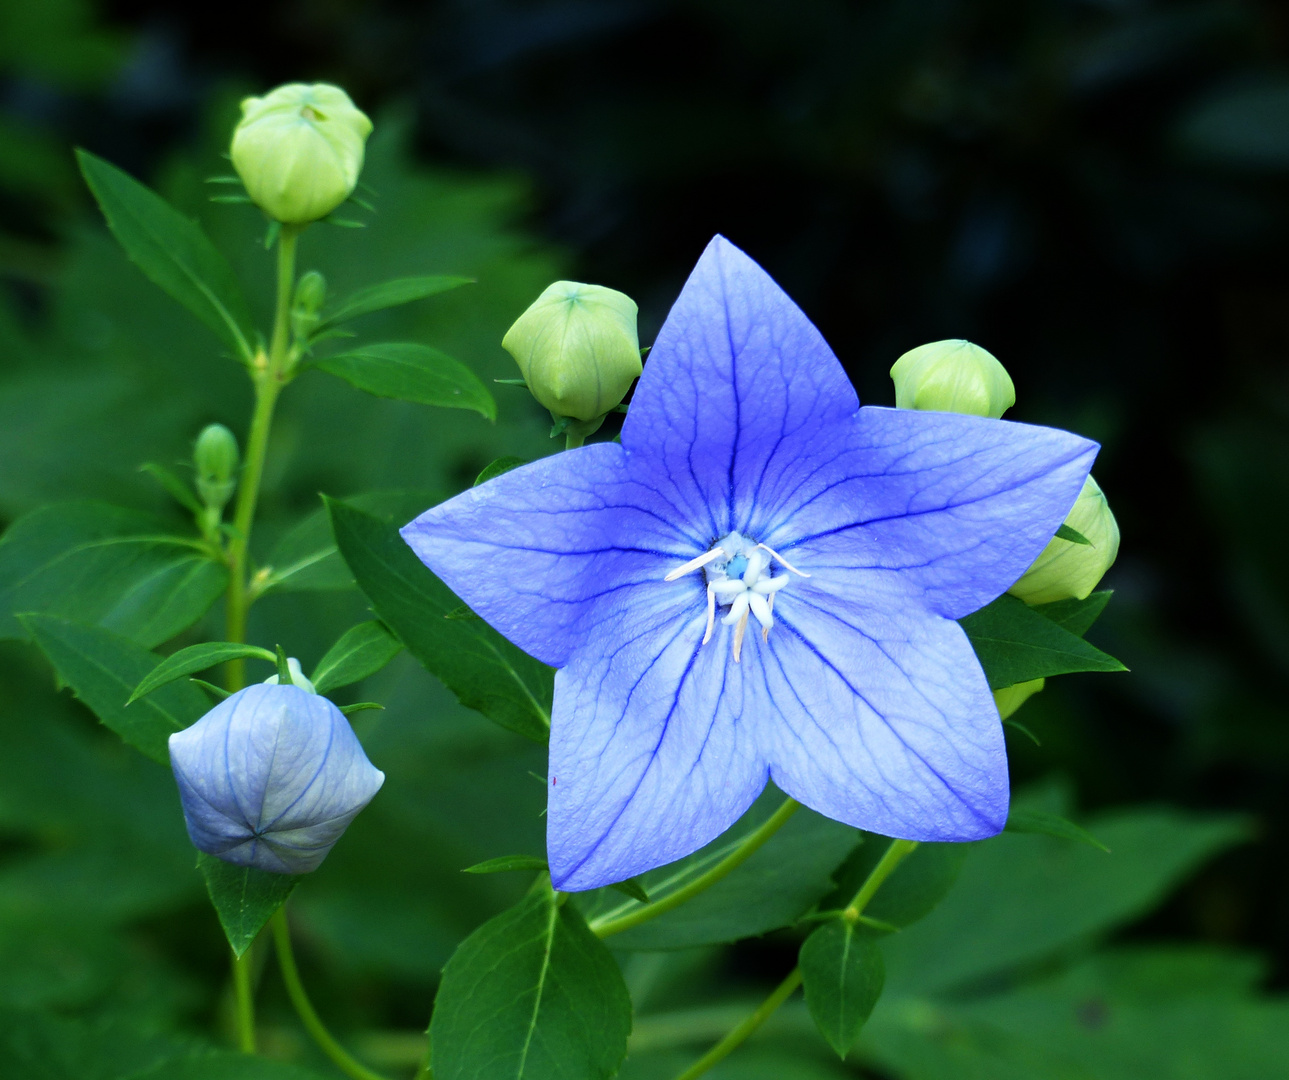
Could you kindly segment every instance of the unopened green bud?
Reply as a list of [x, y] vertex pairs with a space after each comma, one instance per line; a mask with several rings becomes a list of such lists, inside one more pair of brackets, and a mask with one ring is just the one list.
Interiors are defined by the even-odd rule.
[[194, 452], [198, 491], [203, 501], [207, 506], [222, 510], [232, 496], [236, 486], [236, 477], [239, 461], [239, 453], [236, 438], [226, 426], [215, 423], [207, 426], [200, 434], [196, 442]]
[[637, 329], [637, 304], [623, 293], [599, 286], [559, 280], [548, 287], [511, 327], [501, 343], [516, 361], [532, 393], [554, 416], [589, 421], [600, 418], [619, 404], [642, 369]]
[[1045, 678], [1039, 678], [994, 691], [993, 695], [1000, 714], [1000, 718], [1005, 720], [1011, 716], [1032, 696], [1043, 689], [1045, 685]]
[[242, 117], [233, 134], [231, 159], [251, 199], [271, 217], [283, 223], [301, 225], [326, 217], [353, 193], [363, 164], [365, 140], [373, 128], [370, 119], [355, 106], [344, 91], [332, 85], [291, 83], [277, 88], [264, 97], [247, 97], [242, 103]]
[[1089, 542], [1084, 544], [1058, 537], [1052, 539], [1027, 571], [1008, 591], [1029, 604], [1042, 604], [1070, 598], [1084, 599], [1092, 592], [1116, 558], [1120, 541], [1119, 529], [1103, 493], [1090, 474], [1065, 523]]
[[895, 385], [897, 408], [943, 411], [998, 418], [1016, 402], [1012, 380], [1000, 362], [986, 350], [968, 341], [955, 339], [922, 345], [902, 355], [893, 366], [890, 373]]
[[326, 298], [326, 282], [324, 276], [316, 271], [310, 271], [301, 276], [296, 286], [291, 313], [293, 334], [298, 338], [305, 339], [316, 329], [322, 319], [320, 313]]

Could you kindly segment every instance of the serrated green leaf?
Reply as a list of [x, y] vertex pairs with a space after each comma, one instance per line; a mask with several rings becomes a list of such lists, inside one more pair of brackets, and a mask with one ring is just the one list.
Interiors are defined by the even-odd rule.
[[203, 852], [198, 855], [197, 866], [205, 881], [211, 901], [232, 950], [239, 958], [252, 945], [262, 928], [287, 899], [299, 880], [298, 876], [271, 873], [254, 867], [234, 865]]
[[209, 642], [192, 646], [178, 651], [165, 659], [139, 683], [125, 704], [129, 705], [159, 688], [185, 676], [202, 671], [229, 660], [240, 658], [255, 658], [271, 661], [275, 659], [274, 654], [260, 647], [236, 643], [222, 642]]
[[1090, 546], [1092, 542], [1081, 533], [1071, 527], [1067, 524], [1062, 524], [1057, 530], [1055, 534], [1055, 538], [1065, 540], [1079, 545]]
[[885, 978], [883, 957], [872, 936], [845, 919], [834, 919], [817, 928], [802, 945], [798, 956], [807, 1006], [821, 1034], [843, 1060], [849, 1053], [881, 994]]
[[343, 379], [355, 387], [376, 396], [408, 401], [427, 405], [474, 410], [492, 421], [496, 418], [495, 402], [483, 383], [462, 363], [432, 348], [415, 343], [384, 343], [364, 346], [317, 361], [313, 366]]
[[1061, 816], [1040, 811], [1016, 808], [1010, 812], [1005, 827], [1007, 832], [1040, 834], [1085, 843], [1109, 855], [1110, 849], [1090, 833]]
[[624, 1059], [631, 1022], [631, 1005], [619, 968], [604, 945], [593, 936], [573, 904], [562, 903], [544, 882], [513, 908], [487, 922], [462, 943], [444, 969], [431, 1021], [432, 1068], [437, 1080], [610, 1080]]
[[96, 502], [73, 502], [45, 506], [17, 520], [0, 539], [0, 638], [24, 637], [16, 616], [28, 612], [49, 614], [115, 630], [149, 647], [167, 640], [199, 619], [224, 590], [228, 573], [188, 538], [167, 536], [165, 526], [149, 515]]
[[1034, 606], [1033, 610], [1056, 623], [1071, 633], [1083, 637], [1099, 617], [1113, 595], [1113, 590], [1103, 590], [1091, 593], [1086, 599], [1067, 599]]
[[553, 671], [520, 650], [481, 620], [447, 620], [443, 617], [461, 605], [459, 599], [420, 562], [393, 526], [343, 503], [327, 499], [338, 549], [382, 621], [396, 633], [411, 654], [470, 708], [476, 709], [506, 728], [544, 744], [549, 734], [549, 713], [553, 690]]
[[99, 719], [126, 742], [161, 764], [169, 765], [168, 736], [191, 725], [210, 709], [209, 701], [202, 692], [188, 682], [174, 682], [128, 708], [124, 704], [135, 687], [160, 663], [161, 658], [122, 636], [99, 627], [87, 626], [44, 615], [27, 615], [22, 619], [60, 677]]
[[376, 311], [408, 303], [460, 287], [475, 282], [472, 278], [444, 275], [432, 275], [395, 279], [361, 289], [342, 301], [335, 310], [325, 316], [319, 326], [320, 332], [340, 323]]
[[252, 359], [253, 326], [242, 290], [228, 262], [211, 243], [197, 223], [179, 212], [153, 191], [111, 164], [80, 148], [76, 152], [83, 175], [100, 206], [114, 236], [146, 276], [210, 327], [244, 363]]
[[520, 870], [537, 870], [544, 871], [549, 868], [546, 860], [538, 857], [525, 855], [511, 855], [494, 858], [474, 865], [463, 870], [464, 873], [477, 874], [489, 874], [501, 872]]
[[992, 689], [1000, 689], [1033, 679], [1074, 672], [1097, 671], [1127, 671], [1123, 664], [1029, 607], [1016, 597], [1005, 594], [982, 609], [959, 621], [969, 638]]
[[325, 654], [310, 677], [319, 695], [361, 681], [385, 667], [404, 647], [380, 622], [372, 620], [352, 627]]
[[510, 456], [506, 456], [494, 460], [482, 470], [476, 478], [472, 486], [476, 487], [494, 478], [530, 462], [526, 459]]

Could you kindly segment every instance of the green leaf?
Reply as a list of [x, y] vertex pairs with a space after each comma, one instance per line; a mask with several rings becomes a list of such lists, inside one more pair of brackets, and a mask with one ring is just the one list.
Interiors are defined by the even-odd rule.
[[256, 646], [224, 642], [210, 642], [196, 645], [180, 650], [168, 657], [141, 681], [125, 703], [128, 706], [160, 687], [191, 674], [202, 671], [229, 660], [240, 658], [255, 658], [272, 661], [276, 658], [272, 652]]
[[313, 365], [345, 380], [355, 387], [373, 395], [429, 405], [474, 410], [492, 421], [496, 418], [495, 402], [483, 384], [464, 364], [430, 347], [414, 343], [384, 343], [365, 346], [319, 360]]
[[444, 969], [430, 1026], [434, 1080], [607, 1080], [615, 1074], [624, 1057], [631, 1024], [631, 1003], [617, 965], [604, 945], [593, 936], [573, 904], [562, 903], [544, 881], [514, 907], [484, 924], [462, 943]]
[[852, 1048], [880, 996], [885, 978], [883, 957], [872, 936], [844, 919], [834, 919], [816, 929], [800, 948], [799, 962], [807, 1006], [819, 1032], [843, 1060]]
[[1040, 811], [1017, 808], [1010, 812], [1005, 827], [1007, 832], [1040, 834], [1084, 843], [1108, 854], [1112, 851], [1090, 833], [1061, 816]]
[[1004, 594], [984, 608], [960, 620], [983, 667], [991, 689], [1000, 689], [1037, 678], [1082, 671], [1127, 671], [1123, 664], [1029, 607], [1016, 597]]
[[[865, 916], [898, 929], [909, 926], [925, 917], [941, 903], [956, 883], [964, 861], [971, 850], [971, 844], [926, 842], [921, 844], [903, 859], [866, 907]], [[839, 909], [847, 905], [887, 850], [891, 840], [874, 834], [866, 834], [864, 842], [835, 874], [838, 888], [820, 903], [822, 910]]]
[[432, 275], [395, 279], [361, 289], [347, 298], [332, 312], [325, 316], [319, 327], [321, 331], [340, 323], [372, 312], [404, 304], [473, 283], [473, 278], [443, 275]]
[[[802, 808], [761, 848], [725, 878], [673, 910], [611, 937], [614, 948], [638, 950], [672, 949], [730, 941], [762, 934], [793, 923], [833, 887], [833, 873], [859, 841], [859, 831]], [[770, 788], [731, 830], [690, 857], [641, 876], [640, 883], [652, 902], [657, 902], [689, 883], [731, 852], [746, 834], [764, 822], [782, 802], [782, 794]], [[640, 908], [637, 900], [625, 900], [610, 888], [584, 894], [583, 909], [593, 921], [618, 917]]]
[[61, 678], [104, 725], [118, 734], [123, 740], [161, 764], [169, 765], [168, 735], [192, 725], [211, 708], [207, 697], [191, 683], [179, 682], [166, 686], [126, 709], [125, 703], [133, 689], [159, 664], [160, 658], [128, 639], [100, 627], [87, 626], [44, 615], [26, 615], [22, 620]]
[[327, 499], [337, 546], [380, 619], [397, 634], [412, 655], [451, 690], [461, 702], [511, 730], [543, 744], [548, 736], [554, 672], [524, 653], [481, 620], [448, 620], [443, 617], [461, 605], [459, 599], [420, 562], [393, 526], [346, 504]]
[[527, 459], [511, 456], [506, 456], [494, 460], [479, 473], [472, 486], [476, 487], [494, 478], [521, 466], [529, 463]]
[[211, 243], [197, 223], [181, 214], [153, 191], [113, 165], [80, 148], [75, 152], [84, 176], [104, 214], [111, 231], [129, 256], [146, 276], [210, 327], [244, 363], [252, 361], [254, 332], [247, 304], [229, 263]]
[[646, 905], [650, 900], [649, 895], [641, 883], [639, 877], [632, 877], [622, 881], [614, 883], [607, 887]]
[[1113, 590], [1104, 590], [1091, 593], [1086, 599], [1068, 599], [1035, 606], [1032, 610], [1055, 622], [1071, 633], [1080, 637], [1084, 636], [1103, 611], [1113, 594]]
[[141, 466], [139, 470], [151, 476], [182, 506], [194, 514], [202, 514], [203, 506], [189, 487], [172, 471], [156, 463], [148, 462]]
[[1066, 524], [1062, 524], [1057, 530], [1055, 534], [1055, 538], [1062, 539], [1072, 543], [1087, 546], [1091, 546], [1091, 541], [1081, 533]]
[[203, 852], [198, 855], [197, 866], [205, 881], [209, 895], [229, 944], [236, 956], [241, 957], [253, 943], [263, 927], [287, 899], [299, 880], [298, 876], [276, 874], [253, 867], [235, 865]]
[[477, 864], [461, 872], [473, 874], [489, 874], [508, 871], [521, 870], [536, 870], [545, 871], [549, 868], [546, 860], [538, 857], [525, 855], [512, 855], [494, 858]]
[[361, 681], [385, 667], [404, 647], [380, 622], [372, 620], [350, 628], [321, 659], [310, 678], [319, 695]]
[[165, 535], [165, 526], [151, 516], [95, 502], [72, 502], [46, 506], [17, 519], [0, 541], [0, 639], [25, 636], [15, 616], [29, 611], [54, 615], [115, 630], [148, 647], [164, 642], [199, 619], [226, 587], [226, 568], [212, 561], [195, 541]]
[[346, 716], [350, 716], [363, 711], [384, 711], [385, 705], [375, 702], [360, 702], [338, 707], [339, 711]]

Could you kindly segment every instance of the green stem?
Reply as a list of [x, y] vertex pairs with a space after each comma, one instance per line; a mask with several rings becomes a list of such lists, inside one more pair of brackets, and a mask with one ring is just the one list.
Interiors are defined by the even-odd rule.
[[236, 1005], [236, 1024], [239, 1049], [245, 1053], [252, 1054], [256, 1052], [256, 1039], [252, 985], [252, 950], [248, 949], [241, 957], [233, 956], [232, 963]]
[[674, 909], [721, 880], [744, 862], [771, 838], [801, 806], [794, 800], [788, 797], [769, 819], [741, 841], [734, 851], [687, 885], [664, 897], [617, 917], [606, 916], [590, 921], [590, 930], [602, 939], [632, 928]]
[[[799, 967], [794, 969], [760, 1006], [745, 1020], [731, 1031], [700, 1059], [678, 1076], [675, 1080], [694, 1080], [725, 1058], [765, 1022], [802, 982], [802, 974]], [[841, 913], [840, 917], [852, 923], [860, 920], [866, 907], [881, 886], [904, 858], [919, 846], [917, 842], [893, 839], [885, 853], [869, 874], [851, 902]]]
[[327, 1030], [310, 1002], [300, 979], [290, 940], [290, 934], [284, 906], [279, 908], [272, 918], [272, 926], [279, 965], [289, 998], [308, 1033], [327, 1056], [339, 1069], [354, 1080], [386, 1080], [382, 1075], [369, 1069], [353, 1058]]
[[694, 1080], [724, 1059], [754, 1033], [801, 984], [802, 976], [799, 968], [795, 968], [789, 974], [755, 1011], [691, 1066], [678, 1076], [675, 1080]]
[[566, 450], [578, 448], [584, 445], [585, 441], [585, 435], [574, 433], [570, 430], [566, 435]]

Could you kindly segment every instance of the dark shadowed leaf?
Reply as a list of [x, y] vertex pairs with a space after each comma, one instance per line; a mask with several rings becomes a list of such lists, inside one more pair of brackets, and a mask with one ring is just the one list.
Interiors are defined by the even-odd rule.
[[1111, 850], [1085, 830], [1061, 816], [1040, 811], [1017, 808], [1011, 811], [1006, 823], [1005, 830], [1009, 832], [1041, 834], [1084, 843], [1109, 854]]
[[206, 883], [209, 895], [231, 948], [238, 957], [242, 956], [255, 940], [262, 928], [286, 900], [299, 881], [299, 876], [276, 874], [252, 867], [238, 866], [224, 861], [203, 852], [198, 855], [197, 865]]
[[404, 304], [473, 283], [472, 278], [444, 275], [399, 278], [358, 290], [339, 304], [335, 310], [325, 316], [319, 327], [321, 331], [353, 318], [376, 311]]
[[1113, 594], [1113, 590], [1102, 590], [1092, 593], [1085, 599], [1068, 599], [1035, 606], [1033, 610], [1056, 623], [1071, 633], [1082, 638], [1100, 616]]
[[817, 928], [800, 948], [799, 960], [806, 1003], [819, 1031], [843, 1060], [852, 1048], [880, 996], [885, 978], [883, 957], [872, 936], [859, 927], [843, 919], [834, 919]]
[[[903, 859], [869, 902], [864, 912], [866, 916], [894, 927], [904, 928], [925, 917], [949, 894], [971, 849], [971, 844], [953, 843], [922, 843]], [[839, 909], [848, 904], [885, 853], [891, 842], [888, 838], [866, 833], [864, 842], [835, 874], [839, 887], [820, 904], [824, 910]]]

